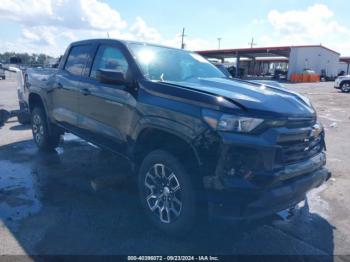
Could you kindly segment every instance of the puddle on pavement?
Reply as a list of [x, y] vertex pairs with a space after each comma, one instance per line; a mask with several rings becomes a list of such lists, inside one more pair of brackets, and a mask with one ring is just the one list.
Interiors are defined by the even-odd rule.
[[[40, 199], [40, 192], [36, 172], [32, 164], [33, 158], [38, 152], [36, 148], [33, 144], [22, 143], [19, 145], [13, 145], [12, 148], [17, 151], [17, 155], [24, 155], [28, 157], [19, 162], [14, 162], [7, 160], [0, 160], [0, 221], [7, 225], [16, 228], [19, 224], [18, 222], [32, 214], [39, 212], [42, 206]], [[86, 144], [87, 142], [71, 134], [65, 134], [63, 139], [67, 142]], [[62, 145], [56, 149], [58, 155], [64, 154], [64, 149]], [[43, 164], [47, 165], [55, 160], [52, 156], [48, 156], [49, 163], [48, 161]], [[94, 181], [94, 182], [98, 188], [103, 187], [99, 184], [105, 184], [98, 180]], [[94, 145], [87, 143], [95, 147], [97, 146]]]
[[29, 165], [15, 163], [5, 160], [0, 160], [1, 171], [0, 172], [0, 218], [4, 223], [16, 226], [16, 222], [30, 215], [38, 212], [42, 206], [39, 197], [38, 184], [36, 180], [36, 176], [31, 169]]
[[[6, 160], [0, 160], [0, 219], [8, 225], [12, 225], [15, 227], [19, 224], [18, 221], [32, 214], [39, 212], [42, 206], [40, 199], [40, 192], [36, 174], [32, 167], [32, 161], [16, 163]], [[310, 213], [317, 213], [321, 216], [327, 219], [329, 216], [329, 206], [327, 201], [323, 200], [320, 195], [322, 191], [326, 189], [326, 185], [322, 185], [322, 186], [311, 191], [308, 195], [309, 210], [302, 215], [302, 219], [306, 219], [310, 218]], [[106, 185], [116, 184], [123, 180], [122, 177], [114, 178], [112, 179], [109, 177], [97, 178], [91, 181], [91, 187], [96, 191], [102, 190], [106, 188]], [[16, 149], [21, 152], [32, 156], [36, 154], [36, 148], [32, 145], [21, 145]], [[86, 143], [85, 141], [71, 134], [67, 134], [63, 137], [66, 142], [71, 142]], [[287, 211], [278, 215], [283, 217], [283, 223], [288, 223], [289, 214]], [[56, 149], [58, 155], [62, 155], [65, 152], [63, 146]], [[304, 209], [301, 205], [299, 208]]]

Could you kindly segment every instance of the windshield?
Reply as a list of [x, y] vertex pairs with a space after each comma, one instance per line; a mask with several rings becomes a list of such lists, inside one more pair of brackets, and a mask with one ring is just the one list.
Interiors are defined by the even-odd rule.
[[128, 45], [133, 55], [143, 74], [146, 78], [152, 81], [179, 82], [192, 82], [197, 81], [201, 78], [221, 78], [226, 76], [223, 73], [203, 57], [198, 54], [182, 50], [164, 47], [134, 43]]

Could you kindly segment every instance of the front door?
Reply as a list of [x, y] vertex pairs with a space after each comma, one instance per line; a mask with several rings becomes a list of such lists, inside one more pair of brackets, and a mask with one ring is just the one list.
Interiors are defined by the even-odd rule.
[[95, 141], [123, 154], [126, 154], [127, 135], [132, 127], [133, 116], [136, 103], [134, 96], [129, 92], [130, 87], [125, 85], [115, 85], [99, 83], [96, 79], [96, 73], [98, 69], [102, 69], [115, 70], [124, 74], [126, 79], [129, 74], [129, 64], [122, 51], [117, 46], [101, 44], [98, 48], [89, 75], [85, 78], [81, 84], [78, 99], [79, 111], [80, 115], [79, 120], [79, 127], [90, 135], [90, 140]]

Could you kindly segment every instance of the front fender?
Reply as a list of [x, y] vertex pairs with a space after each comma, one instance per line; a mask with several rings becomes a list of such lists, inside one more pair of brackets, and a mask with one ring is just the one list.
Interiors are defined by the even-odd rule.
[[188, 142], [192, 141], [196, 136], [196, 131], [192, 128], [181, 123], [169, 119], [158, 117], [151, 116], [140, 119], [132, 135], [135, 140], [142, 131], [143, 130], [147, 128], [153, 128], [168, 132], [177, 136], [178, 136]]
[[192, 128], [183, 124], [169, 119], [159, 117], [149, 116], [141, 119], [138, 123], [131, 136], [133, 143], [132, 150], [131, 154], [135, 148], [136, 141], [144, 130], [148, 129], [152, 129], [165, 132], [175, 136], [183, 140], [190, 146], [194, 153], [199, 164], [200, 164], [201, 166], [202, 162], [199, 155], [198, 150], [193, 144], [196, 138], [201, 132], [204, 128], [204, 127], [197, 129]]

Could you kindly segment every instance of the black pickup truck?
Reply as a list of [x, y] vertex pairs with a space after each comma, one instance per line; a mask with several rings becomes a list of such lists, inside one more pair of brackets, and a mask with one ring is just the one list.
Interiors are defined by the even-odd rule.
[[34, 141], [41, 150], [53, 149], [59, 145], [61, 135], [65, 132], [71, 132], [88, 141], [119, 154], [128, 161], [133, 172], [137, 177], [141, 203], [146, 214], [154, 225], [170, 234], [183, 234], [193, 227], [195, 221], [200, 216], [199, 207], [205, 207], [210, 217], [233, 220], [255, 218], [268, 215], [294, 206], [305, 198], [308, 191], [320, 185], [329, 178], [330, 174], [324, 166], [326, 162], [324, 132], [322, 127], [317, 121], [316, 112], [306, 97], [285, 89], [227, 78], [220, 70], [196, 53], [152, 44], [106, 39], [75, 42], [68, 47], [57, 69], [32, 69], [27, 72], [26, 95], [30, 110]]

